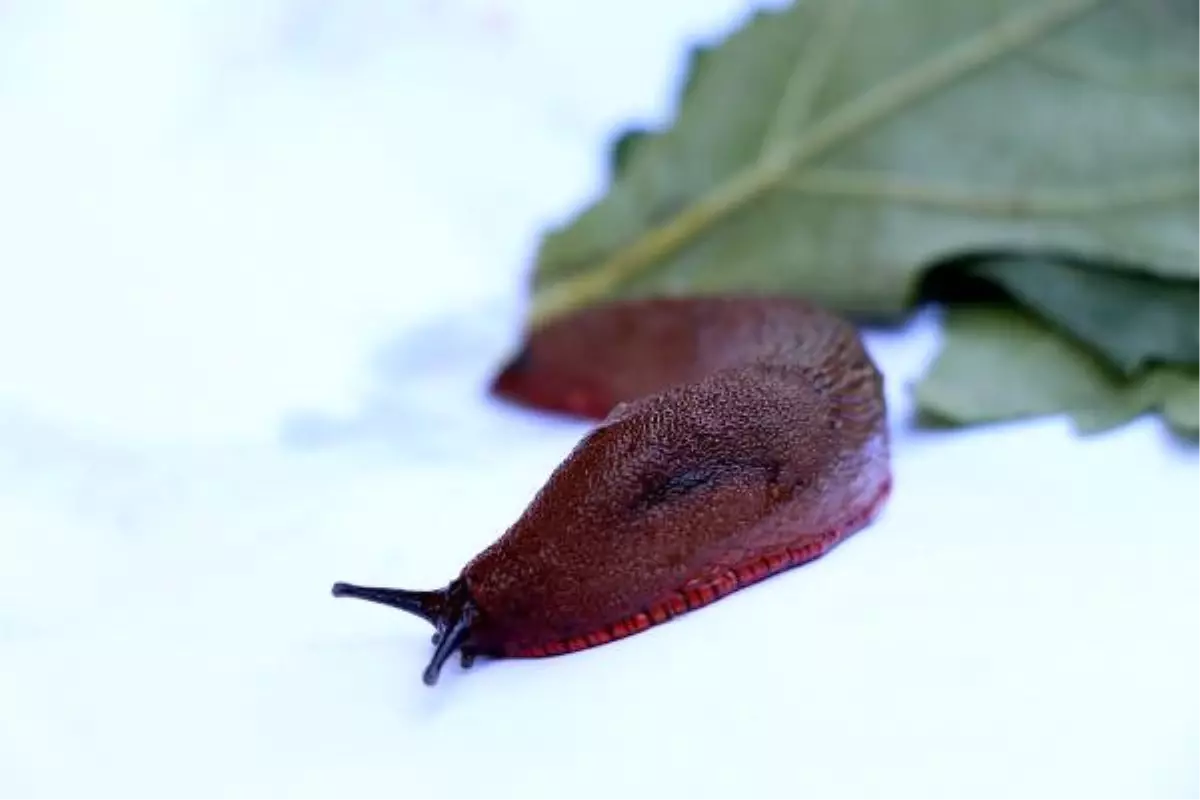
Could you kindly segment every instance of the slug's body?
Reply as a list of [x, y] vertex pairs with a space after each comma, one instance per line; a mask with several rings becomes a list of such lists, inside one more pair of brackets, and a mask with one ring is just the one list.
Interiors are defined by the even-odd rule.
[[626, 301], [587, 310], [539, 329], [495, 381], [494, 392], [523, 404], [603, 419], [553, 473], [520, 518], [500, 539], [473, 559], [446, 589], [425, 593], [337, 584], [333, 592], [401, 607], [436, 625], [438, 646], [424, 680], [434, 684], [444, 661], [457, 649], [467, 663], [476, 655], [523, 657], [556, 655], [610, 642], [709, 603], [760, 579], [818, 557], [873, 519], [891, 490], [883, 381], [849, 322], [798, 300], [747, 298]]

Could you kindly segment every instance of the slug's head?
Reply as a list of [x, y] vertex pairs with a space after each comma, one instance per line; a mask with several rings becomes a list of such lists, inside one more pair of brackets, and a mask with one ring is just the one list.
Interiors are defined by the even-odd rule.
[[437, 629], [433, 640], [437, 648], [423, 674], [423, 682], [430, 687], [436, 684], [442, 667], [456, 651], [461, 651], [464, 666], [468, 666], [473, 658], [470, 644], [479, 622], [479, 610], [467, 590], [465, 582], [459, 577], [443, 589], [431, 591], [417, 591], [359, 586], [340, 582], [332, 586], [333, 597], [352, 597], [400, 609], [430, 622]]

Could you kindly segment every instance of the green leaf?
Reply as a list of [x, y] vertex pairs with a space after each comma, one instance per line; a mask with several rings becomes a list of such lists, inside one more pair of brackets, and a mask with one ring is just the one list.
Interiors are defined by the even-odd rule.
[[625, 141], [608, 194], [543, 241], [534, 275], [533, 322], [613, 296], [759, 291], [804, 294], [844, 312], [891, 315], [910, 307], [922, 269], [971, 251], [1043, 250], [1169, 276], [1195, 278], [1197, 271], [1196, 5], [1193, 0], [1102, 2], [1098, 0], [860, 0], [803, 0], [779, 12], [761, 12], [714, 49], [699, 49], [673, 125], [659, 133], [642, 132]]
[[1091, 349], [1124, 375], [1131, 376], [1148, 364], [1196, 365], [1200, 360], [1200, 285], [1194, 280], [1169, 279], [1128, 270], [1102, 267], [1064, 257], [1032, 254], [960, 259], [934, 269], [925, 279], [923, 294], [947, 303], [962, 302], [999, 293], [1022, 305], [1066, 335]]
[[613, 140], [610, 153], [610, 172], [615, 176], [623, 172], [629, 162], [631, 154], [645, 139], [653, 135], [650, 130], [642, 127], [631, 127], [620, 132]]
[[1067, 412], [1074, 419], [1079, 432], [1094, 433], [1110, 429], [1148, 412], [1163, 412], [1171, 427], [1181, 434], [1194, 436], [1197, 429], [1197, 369], [1155, 366], [1129, 379], [1111, 370], [1100, 359], [1033, 316], [1008, 306], [956, 306], [945, 311], [944, 343], [938, 357], [914, 390], [918, 411], [944, 424], [965, 425], [1000, 422]]

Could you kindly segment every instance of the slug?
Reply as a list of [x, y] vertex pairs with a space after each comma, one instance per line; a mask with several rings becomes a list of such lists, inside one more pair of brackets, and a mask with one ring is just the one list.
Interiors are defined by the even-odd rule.
[[708, 604], [767, 577], [816, 559], [876, 518], [892, 488], [883, 379], [850, 322], [798, 298], [704, 297], [614, 301], [559, 318], [528, 335], [522, 351], [502, 368], [490, 387], [495, 396], [523, 405], [601, 420], [557, 467], [520, 516], [501, 537], [471, 560], [446, 587], [428, 592], [335, 584], [332, 595], [380, 603], [417, 615], [435, 626], [435, 650], [423, 676], [424, 684], [435, 685], [444, 664], [458, 650], [465, 668], [477, 657], [542, 657], [569, 653], [621, 639]]

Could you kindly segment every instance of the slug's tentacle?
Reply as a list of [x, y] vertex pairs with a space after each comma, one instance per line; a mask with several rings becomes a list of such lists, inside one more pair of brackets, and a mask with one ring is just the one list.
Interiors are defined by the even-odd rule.
[[[436, 649], [423, 675], [424, 684], [431, 686], [436, 684], [442, 667], [454, 652], [461, 650], [471, 639], [478, 616], [478, 610], [462, 579], [456, 579], [443, 589], [430, 591], [415, 591], [400, 589], [360, 586], [342, 582], [333, 585], [332, 596], [356, 598], [399, 609], [419, 617], [434, 625], [436, 629], [432, 639]], [[469, 666], [474, 657], [473, 651], [463, 651], [463, 665]]]
[[446, 602], [446, 590], [428, 591], [413, 591], [398, 589], [360, 586], [339, 581], [332, 588], [333, 597], [350, 597], [396, 608], [419, 617], [436, 626], [443, 615]]
[[454, 619], [448, 621], [448, 627], [443, 631], [430, 662], [423, 674], [423, 682], [428, 686], [436, 685], [442, 667], [455, 651], [460, 650], [471, 634], [475, 613], [472, 605], [463, 606], [461, 615]]

